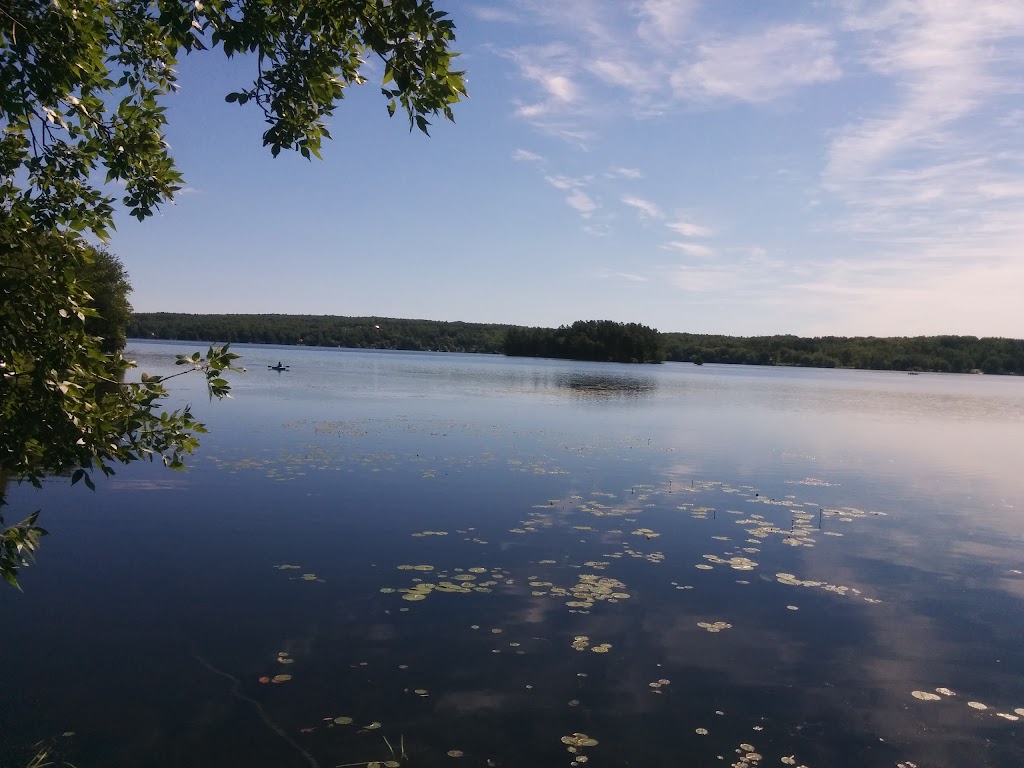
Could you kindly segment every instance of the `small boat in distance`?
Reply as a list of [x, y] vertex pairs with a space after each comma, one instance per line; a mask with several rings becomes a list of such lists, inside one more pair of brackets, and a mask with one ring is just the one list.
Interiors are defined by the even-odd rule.
[[290, 370], [288, 365], [284, 365], [279, 361], [277, 365], [275, 366], [268, 365], [268, 369], [274, 370], [279, 372], [284, 371]]

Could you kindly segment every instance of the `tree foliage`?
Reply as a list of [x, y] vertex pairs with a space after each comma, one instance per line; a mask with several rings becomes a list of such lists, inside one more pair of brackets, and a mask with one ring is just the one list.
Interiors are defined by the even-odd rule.
[[825, 337], [805, 338], [789, 335], [754, 337], [736, 337], [679, 333], [665, 333], [668, 360], [693, 361], [699, 358], [706, 362], [763, 365], [783, 365], [828, 368], [847, 368], [965, 373], [976, 371], [992, 374], [1024, 374], [1024, 340], [967, 336], [899, 337]]
[[[183, 183], [165, 139], [166, 100], [176, 89], [178, 57], [219, 48], [226, 56], [245, 56], [253, 65], [254, 81], [225, 96], [228, 102], [256, 104], [267, 124], [262, 141], [276, 157], [283, 149], [318, 157], [323, 138], [331, 138], [326, 123], [347, 87], [365, 82], [361, 69], [371, 55], [383, 61], [381, 88], [391, 115], [401, 106], [412, 128], [427, 132], [431, 116], [453, 117], [451, 106], [465, 94], [463, 73], [452, 68], [454, 24], [428, 0], [144, 0], [8, 0], [0, 5], [0, 448], [0, 477], [38, 483], [45, 474], [65, 474], [92, 486], [90, 472], [112, 473], [111, 465], [159, 456], [171, 467], [179, 467], [203, 430], [188, 410], [160, 412], [160, 402], [167, 394], [163, 381], [143, 375], [141, 382], [124, 384], [124, 375], [134, 366], [122, 357], [116, 331], [129, 307], [116, 296], [121, 274], [100, 272], [115, 265], [87, 239], [107, 240], [118, 201], [141, 221], [171, 199]], [[0, 517], [0, 574], [15, 584], [17, 569], [27, 563], [44, 532], [32, 514], [21, 524], [4, 529]], [[210, 347], [207, 353], [180, 358], [179, 364], [205, 373], [211, 397], [227, 396], [228, 386], [222, 375], [237, 357], [226, 347]], [[113, 277], [114, 293], [102, 291]]]
[[[196, 434], [205, 431], [187, 407], [173, 412], [160, 411], [160, 402], [168, 393], [161, 378], [143, 375], [140, 383], [124, 383], [124, 375], [134, 366], [116, 349], [105, 351], [106, 339], [90, 332], [89, 322], [102, 320], [85, 285], [99, 283], [93, 268], [98, 253], [73, 235], [51, 234], [38, 239], [23, 231], [15, 241], [6, 227], [0, 225], [0, 424], [0, 474], [7, 478], [39, 485], [45, 475], [69, 475], [73, 484], [81, 481], [93, 488], [92, 472], [113, 473], [112, 465], [159, 458], [171, 468], [182, 468], [184, 455], [197, 447]], [[36, 525], [37, 511], [20, 524], [0, 530], [0, 575], [14, 585], [18, 568], [27, 564], [45, 531]], [[205, 374], [211, 397], [225, 397], [229, 391], [222, 372], [233, 369], [237, 356], [225, 346], [178, 361]], [[0, 507], [5, 497], [0, 490]]]
[[126, 331], [133, 310], [127, 296], [132, 290], [126, 271], [118, 258], [104, 247], [88, 249], [85, 255], [86, 263], [82, 272], [82, 283], [91, 297], [91, 305], [96, 314], [85, 319], [86, 334], [101, 338], [100, 347], [104, 353], [111, 354], [124, 348], [126, 341]]
[[228, 56], [250, 56], [256, 76], [250, 85], [225, 96], [229, 102], [258, 105], [268, 126], [262, 140], [275, 156], [284, 148], [318, 156], [323, 138], [331, 138], [325, 123], [349, 86], [366, 82], [360, 70], [370, 55], [383, 60], [382, 90], [392, 114], [400, 104], [413, 125], [426, 133], [431, 115], [453, 118], [451, 106], [465, 94], [463, 73], [452, 69], [454, 24], [428, 0], [277, 0], [273, 2], [149, 0], [96, 0], [90, 3], [13, 0], [0, 9], [0, 120], [5, 124], [0, 144], [0, 173], [5, 210], [24, 227], [67, 227], [104, 236], [111, 226], [114, 199], [109, 186], [95, 183], [97, 174], [105, 174], [104, 181], [124, 184], [122, 202], [140, 221], [173, 196], [182, 183], [165, 139], [166, 97], [176, 89], [178, 56], [218, 47]]
[[128, 333], [132, 338], [207, 341], [214, 338], [229, 342], [422, 351], [471, 352], [498, 354], [502, 352], [507, 325], [373, 317], [348, 317], [319, 315], [229, 314], [135, 313], [128, 324]]
[[534, 328], [513, 328], [508, 331], [504, 347], [505, 354], [512, 356], [545, 357], [591, 361], [637, 363], [660, 363], [664, 358], [660, 335], [657, 330], [635, 323], [627, 324], [605, 320], [601, 321], [578, 321], [569, 326], [564, 325], [556, 329]]

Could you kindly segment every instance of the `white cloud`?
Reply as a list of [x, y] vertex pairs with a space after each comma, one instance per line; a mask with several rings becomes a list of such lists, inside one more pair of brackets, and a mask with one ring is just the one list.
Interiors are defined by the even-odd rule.
[[569, 78], [561, 75], [555, 75], [547, 78], [543, 83], [548, 92], [555, 98], [563, 102], [570, 102], [576, 100], [578, 96], [577, 88]]
[[845, 21], [850, 28], [867, 33], [868, 63], [876, 72], [892, 79], [901, 93], [898, 106], [847, 127], [832, 145], [826, 177], [835, 184], [858, 176], [903, 150], [939, 148], [949, 142], [942, 130], [978, 107], [984, 99], [1000, 95], [1011, 85], [997, 75], [992, 47], [1002, 39], [1024, 36], [1024, 5], [996, 0], [975, 0], [968, 10], [955, 3], [917, 2], [892, 2], [875, 8], [872, 15], [851, 13]]
[[692, 0], [642, 0], [637, 4], [636, 13], [640, 20], [637, 26], [637, 35], [649, 45], [676, 47], [690, 23], [695, 4]]
[[539, 163], [543, 162], [544, 158], [538, 154], [521, 148], [517, 148], [512, 155], [513, 160], [520, 162]]
[[610, 59], [606, 58], [597, 58], [584, 62], [585, 68], [605, 84], [615, 86], [629, 91], [648, 92], [655, 90], [659, 86], [660, 78], [649, 62], [639, 63], [621, 58]]
[[512, 23], [520, 21], [520, 17], [516, 14], [508, 9], [491, 6], [484, 6], [473, 4], [468, 7], [469, 12], [483, 21], [501, 23]]
[[630, 3], [594, 2], [590, 0], [515, 0], [521, 18], [530, 20], [540, 38], [548, 41], [506, 51], [503, 55], [515, 62], [527, 87], [515, 114], [543, 129], [553, 120], [595, 123], [626, 115], [642, 121], [681, 107], [736, 101], [760, 104], [789, 94], [801, 87], [837, 79], [841, 73], [834, 55], [835, 44], [826, 28], [802, 23], [780, 24], [737, 33], [735, 20], [726, 18], [721, 32], [697, 23], [695, 0], [640, 0]]
[[520, 117], [528, 119], [541, 117], [550, 111], [551, 105], [540, 101], [539, 103], [529, 104], [519, 106], [516, 110], [516, 115]]
[[710, 228], [686, 221], [680, 220], [681, 221], [670, 222], [666, 223], [666, 227], [685, 237], [702, 237], [704, 238], [712, 236], [712, 231]]
[[620, 198], [623, 203], [638, 210], [642, 218], [661, 218], [663, 214], [656, 204], [648, 200], [635, 196], [625, 195]]
[[691, 256], [706, 257], [713, 255], [713, 250], [709, 247], [705, 245], [680, 241], [669, 241], [662, 246], [667, 249], [677, 250]]
[[596, 203], [591, 197], [581, 190], [576, 189], [566, 198], [566, 202], [577, 211], [585, 218], [589, 217], [597, 207]]
[[548, 175], [544, 177], [550, 185], [560, 190], [568, 190], [579, 186], [579, 181], [563, 176], [554, 176]]
[[642, 178], [643, 174], [639, 169], [617, 166], [609, 169], [607, 175], [611, 177], [618, 177], [632, 179], [637, 179]]
[[589, 180], [585, 179], [576, 179], [564, 176], [545, 175], [545, 180], [549, 185], [561, 191], [569, 192], [565, 199], [568, 205], [585, 218], [589, 218], [598, 205], [594, 200], [584, 189]]
[[[1014, 117], [1020, 112], [1019, 75], [1007, 77], [1007, 63], [1023, 61], [1020, 45], [1024, 40], [1024, 5], [1000, 0], [976, 0], [968, 6], [950, 2], [850, 3], [845, 24], [861, 40], [866, 67], [889, 83], [895, 97], [839, 130], [829, 149], [822, 186], [846, 207], [837, 228], [875, 244], [875, 250], [919, 270], [918, 282], [928, 280], [937, 286], [966, 264], [994, 269], [1013, 269], [1024, 242], [1024, 161], [1018, 149], [1024, 144], [1024, 127]], [[975, 275], [964, 282], [979, 286], [983, 281]]]
[[670, 82], [678, 98], [701, 100], [735, 100], [754, 103], [770, 101], [801, 87], [837, 79], [841, 73], [834, 56], [835, 43], [825, 29], [802, 24], [791, 24], [765, 29], [755, 34], [704, 43], [698, 46], [699, 57], [697, 61], [683, 66], [672, 74]]
[[562, 41], [549, 44], [529, 46], [506, 52], [505, 57], [511, 59], [518, 67], [520, 75], [540, 89], [540, 98], [521, 103], [516, 110], [517, 115], [537, 124], [543, 124], [542, 119], [549, 115], [561, 115], [582, 99], [580, 88], [573, 79], [573, 74], [578, 67], [575, 54], [570, 46]]
[[[691, 3], [678, 0], [645, 0], [637, 4], [594, 2], [590, 0], [560, 0], [556, 4], [543, 0], [516, 0], [515, 5], [522, 17], [532, 21], [538, 34], [550, 42], [546, 44], [524, 46], [506, 51], [504, 55], [516, 63], [527, 88], [516, 114], [549, 134], [551, 121], [561, 121], [562, 128], [572, 130], [566, 119], [579, 125], [614, 114], [620, 114], [623, 102], [662, 100], [669, 72], [663, 57], [674, 56], [680, 40], [675, 36], [684, 15], [680, 10]], [[632, 103], [632, 115], [650, 114], [647, 104]]]

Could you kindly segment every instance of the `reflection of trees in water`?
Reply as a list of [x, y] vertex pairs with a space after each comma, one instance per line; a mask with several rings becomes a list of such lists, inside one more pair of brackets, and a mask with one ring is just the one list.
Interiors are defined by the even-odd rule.
[[567, 390], [574, 396], [582, 398], [607, 399], [644, 397], [652, 395], [658, 386], [654, 377], [649, 377], [595, 373], [572, 372], [555, 376], [553, 382], [557, 388]]
[[[569, 370], [567, 366], [549, 368], [512, 365], [506, 366], [473, 368], [468, 366], [435, 367], [416, 371], [417, 382], [421, 385], [426, 377], [451, 392], [498, 392], [512, 394], [567, 396], [582, 399], [631, 399], [651, 396], [660, 387], [658, 375], [618, 371]], [[619, 370], [627, 366], [615, 365]]]

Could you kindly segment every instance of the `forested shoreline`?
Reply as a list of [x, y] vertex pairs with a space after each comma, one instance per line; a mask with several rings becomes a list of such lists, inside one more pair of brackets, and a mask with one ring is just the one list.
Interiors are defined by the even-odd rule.
[[[134, 313], [126, 331], [130, 338], [408, 350], [505, 354], [509, 343], [530, 335], [538, 339], [549, 338], [560, 329], [526, 328], [511, 325], [370, 317], [351, 317], [318, 315]], [[951, 335], [922, 337], [800, 337], [789, 335], [750, 337], [664, 332], [659, 334], [664, 359], [671, 361], [838, 368], [968, 373], [975, 370], [991, 374], [1024, 374], [1024, 340]]]
[[542, 357], [603, 362], [640, 363], [660, 363], [666, 358], [660, 332], [656, 330], [636, 323], [626, 324], [605, 320], [601, 321], [578, 321], [569, 326], [562, 326], [556, 329], [512, 327], [506, 333], [503, 351], [508, 356]]

